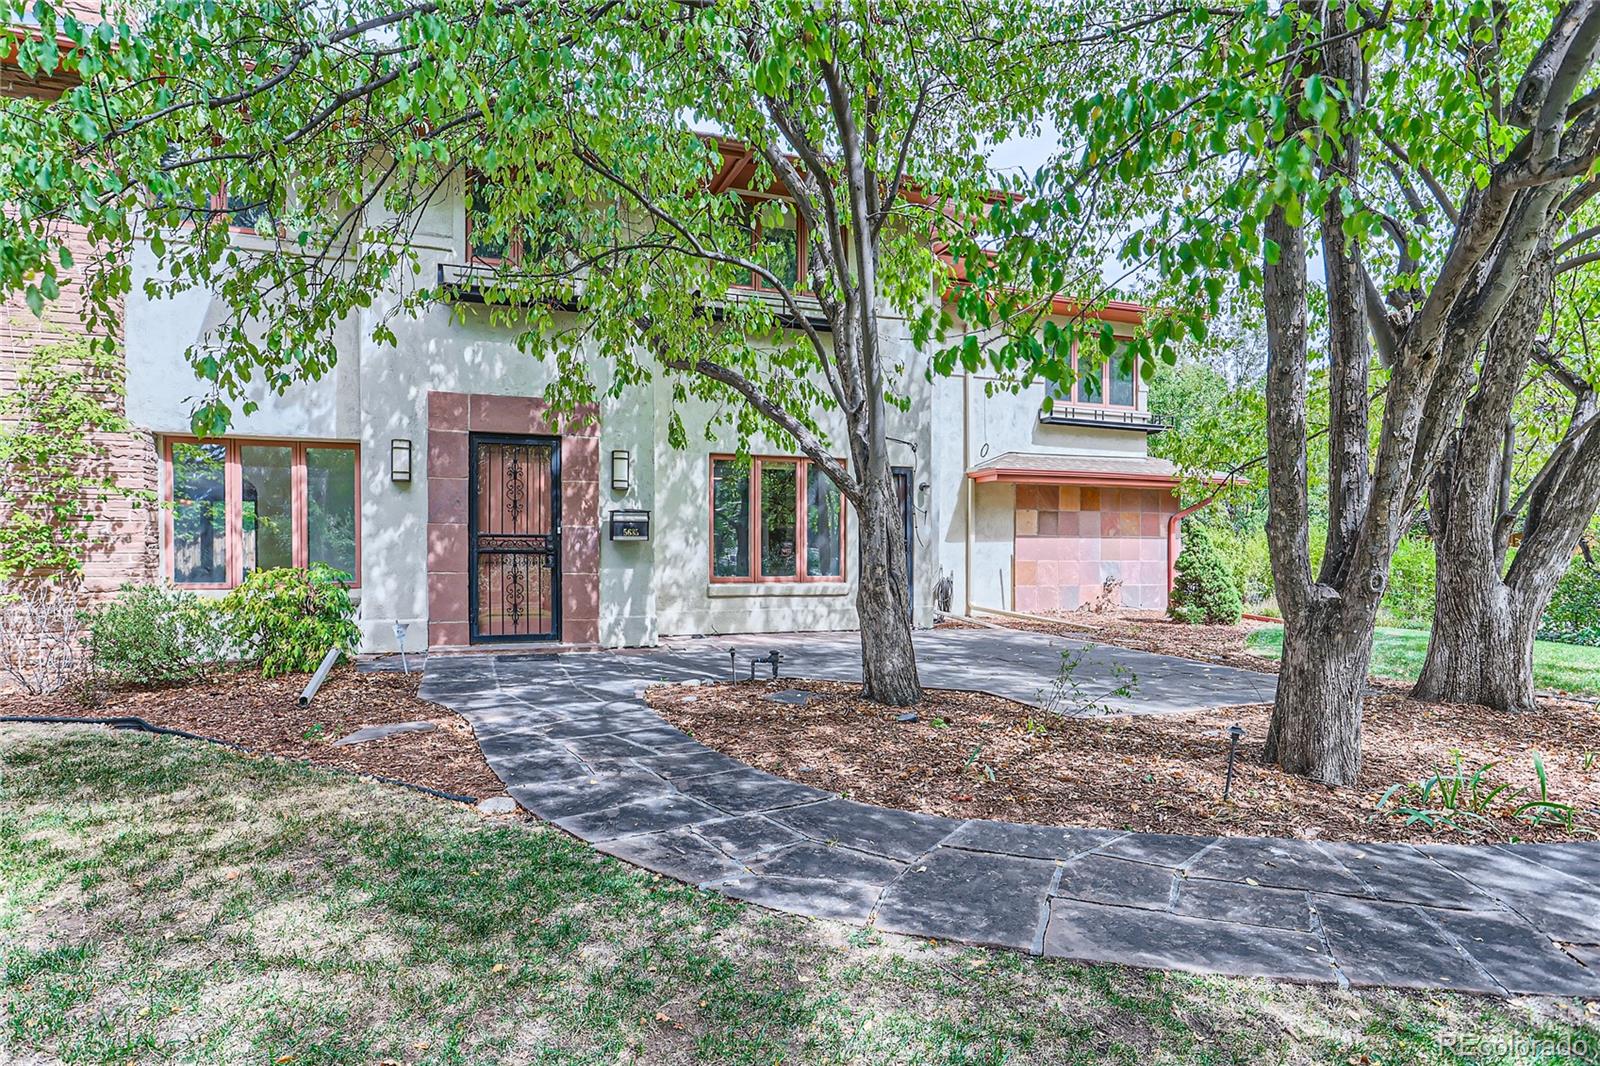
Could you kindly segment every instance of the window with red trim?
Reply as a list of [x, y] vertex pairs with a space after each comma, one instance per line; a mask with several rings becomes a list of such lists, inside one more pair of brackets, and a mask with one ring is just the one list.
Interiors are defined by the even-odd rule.
[[1126, 347], [1119, 343], [1111, 356], [1103, 355], [1096, 344], [1090, 352], [1083, 352], [1075, 345], [1073, 351], [1073, 379], [1070, 388], [1052, 386], [1052, 398], [1057, 402], [1081, 405], [1135, 409], [1138, 401], [1137, 359], [1125, 359]]
[[359, 581], [359, 496], [357, 447], [352, 444], [312, 444], [279, 441], [174, 439], [167, 441], [165, 492], [170, 505], [166, 517], [168, 574], [177, 585], [220, 588], [235, 586], [255, 570], [325, 563]]
[[[751, 259], [765, 267], [790, 291], [805, 291], [805, 280], [808, 276], [809, 233], [793, 204], [779, 200], [747, 200], [747, 223], [751, 236]], [[763, 275], [752, 273], [750, 288], [777, 291], [772, 282]]]
[[830, 478], [809, 459], [771, 456], [742, 460], [733, 456], [711, 457], [711, 577], [714, 582], [842, 581], [844, 577], [845, 518], [842, 496]]

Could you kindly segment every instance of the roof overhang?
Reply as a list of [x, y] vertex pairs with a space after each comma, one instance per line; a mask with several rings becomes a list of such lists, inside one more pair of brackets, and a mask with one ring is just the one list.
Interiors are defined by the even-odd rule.
[[1141, 488], [1171, 488], [1182, 484], [1183, 479], [1173, 475], [1125, 473], [1121, 472], [1062, 470], [1051, 471], [1024, 468], [985, 467], [968, 470], [967, 477], [977, 483], [999, 482], [1004, 483], [1132, 487]]
[[[1020, 452], [1005, 452], [968, 470], [965, 476], [977, 483], [1000, 483], [1173, 489], [1183, 485], [1187, 479], [1169, 460], [1147, 456], [1095, 455]], [[1214, 484], [1219, 484], [1226, 479], [1213, 473], [1199, 479]]]

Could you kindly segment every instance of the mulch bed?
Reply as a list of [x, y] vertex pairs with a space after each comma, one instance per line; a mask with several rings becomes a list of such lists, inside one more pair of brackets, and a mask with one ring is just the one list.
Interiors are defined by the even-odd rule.
[[1077, 640], [1187, 658], [1265, 673], [1278, 673], [1279, 661], [1244, 649], [1248, 635], [1265, 624], [1246, 621], [1233, 625], [1191, 625], [1174, 621], [1161, 612], [1123, 610], [1104, 613], [1077, 611], [1047, 617], [1060, 620], [1042, 621], [1004, 617], [983, 618], [1013, 629], [1048, 633]]
[[[865, 802], [947, 816], [1176, 833], [1280, 836], [1349, 841], [1467, 842], [1594, 839], [1594, 832], [1570, 833], [1558, 826], [1535, 827], [1502, 814], [1468, 831], [1405, 824], [1401, 818], [1375, 815], [1376, 802], [1393, 783], [1418, 781], [1451, 766], [1457, 749], [1471, 768], [1494, 761], [1491, 777], [1536, 791], [1532, 752], [1543, 752], [1552, 798], [1587, 811], [1588, 826], [1600, 825], [1600, 715], [1592, 705], [1551, 701], [1538, 716], [1505, 716], [1480, 707], [1423, 704], [1392, 691], [1369, 697], [1365, 709], [1363, 770], [1356, 785], [1337, 790], [1261, 765], [1270, 705], [1255, 705], [1182, 715], [1080, 719], [1044, 718], [1039, 710], [985, 694], [927, 690], [915, 723], [896, 722], [901, 711], [862, 701], [851, 684], [789, 681], [652, 687], [646, 698], [666, 719], [720, 751], [778, 775]], [[1222, 802], [1228, 743], [1226, 730], [1236, 722], [1247, 731], [1239, 749], [1232, 799]], [[821, 695], [802, 707], [764, 699], [770, 691], [795, 686]]]
[[[417, 697], [422, 673], [360, 673], [347, 663], [335, 668], [308, 707], [300, 708], [296, 700], [309, 678], [304, 674], [265, 679], [250, 671], [224, 673], [203, 683], [111, 691], [97, 706], [87, 707], [65, 694], [45, 697], [0, 696], [0, 714], [82, 717], [136, 716], [151, 723], [237, 744], [253, 752], [307, 760], [318, 765], [386, 777], [478, 799], [504, 793], [504, 787], [485, 760], [466, 721], [445, 708]], [[337, 748], [331, 743], [363, 726], [427, 720], [437, 727], [432, 731], [407, 733]]]

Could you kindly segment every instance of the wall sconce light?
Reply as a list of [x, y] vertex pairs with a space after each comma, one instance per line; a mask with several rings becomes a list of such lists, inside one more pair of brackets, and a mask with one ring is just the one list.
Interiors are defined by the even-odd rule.
[[391, 443], [390, 456], [391, 480], [395, 482], [410, 482], [412, 472], [411, 455], [412, 445], [409, 439], [393, 439]]
[[631, 457], [629, 452], [625, 450], [612, 450], [610, 461], [610, 479], [612, 490], [625, 493], [631, 486]]

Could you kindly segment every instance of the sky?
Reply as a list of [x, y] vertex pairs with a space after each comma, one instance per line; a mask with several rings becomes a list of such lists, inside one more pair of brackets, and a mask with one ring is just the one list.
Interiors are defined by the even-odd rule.
[[990, 165], [997, 171], [1009, 174], [1031, 174], [1046, 162], [1060, 147], [1060, 136], [1054, 125], [1045, 120], [1038, 135], [1006, 140], [992, 147], [989, 154]]

